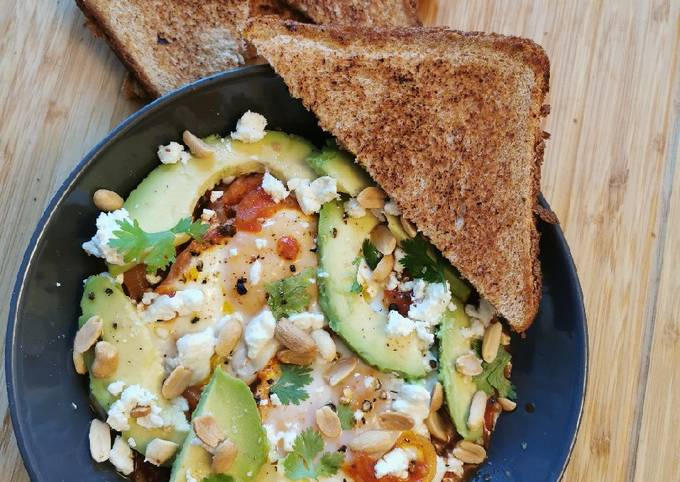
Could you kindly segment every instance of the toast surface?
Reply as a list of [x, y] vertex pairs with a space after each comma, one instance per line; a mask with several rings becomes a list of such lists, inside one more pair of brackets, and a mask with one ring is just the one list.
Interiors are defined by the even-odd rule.
[[239, 0], [75, 0], [88, 19], [94, 22], [118, 56], [135, 76], [146, 91], [155, 97], [202, 77], [240, 65], [248, 58], [245, 43], [239, 34], [239, 26], [243, 25], [249, 14], [248, 2]]
[[315, 26], [267, 17], [250, 20], [244, 33], [284, 80], [292, 93], [317, 115], [322, 128], [336, 137], [400, 207], [405, 217], [411, 221], [508, 321], [518, 333], [527, 329], [537, 313], [542, 289], [535, 215], [544, 145], [541, 118], [548, 113], [543, 104], [549, 82], [549, 61], [541, 47], [525, 39], [475, 33], [467, 34], [440, 28], [405, 28], [386, 30], [355, 27]]
[[416, 9], [416, 0], [284, 0], [289, 4], [311, 18], [315, 23], [324, 24], [368, 25], [377, 26], [414, 26], [419, 25]]

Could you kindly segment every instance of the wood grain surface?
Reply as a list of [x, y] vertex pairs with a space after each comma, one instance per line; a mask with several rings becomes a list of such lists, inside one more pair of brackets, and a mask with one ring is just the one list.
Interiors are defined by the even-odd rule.
[[[677, 162], [680, 151], [680, 2], [668, 0], [421, 0], [420, 13], [426, 24], [446, 25], [461, 30], [483, 30], [528, 37], [543, 45], [551, 58], [551, 112], [545, 128], [553, 135], [548, 143], [541, 189], [561, 220], [576, 261], [586, 301], [590, 335], [590, 365], [587, 401], [580, 433], [564, 481], [680, 481], [680, 410], [680, 274], [680, 170]], [[93, 39], [73, 1], [0, 0], [0, 227], [0, 274], [0, 332], [4, 333], [12, 284], [29, 236], [50, 197], [79, 159], [117, 123], [140, 106], [120, 94], [124, 70], [102, 40]], [[7, 408], [6, 391], [0, 391], [0, 480], [13, 482], [29, 480], [16, 448]]]

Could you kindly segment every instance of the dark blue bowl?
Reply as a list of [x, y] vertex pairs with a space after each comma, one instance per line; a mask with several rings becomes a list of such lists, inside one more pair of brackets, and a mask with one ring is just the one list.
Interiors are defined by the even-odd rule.
[[[265, 114], [271, 127], [302, 135], [321, 145], [324, 136], [312, 114], [290, 95], [282, 80], [267, 66], [245, 68], [207, 78], [177, 91], [149, 105], [123, 122], [82, 160], [54, 196], [31, 238], [18, 274], [11, 303], [6, 340], [6, 369], [10, 411], [18, 444], [30, 477], [35, 481], [110, 481], [120, 478], [108, 464], [96, 464], [90, 459], [87, 433], [92, 415], [85, 378], [74, 373], [71, 357], [72, 340], [75, 333], [83, 278], [102, 270], [102, 265], [82, 252], [79, 245], [91, 236], [97, 213], [91, 201], [92, 193], [101, 186], [126, 194], [157, 164], [155, 152], [158, 145], [180, 137], [185, 127], [200, 135], [229, 132], [242, 112], [248, 109]], [[516, 412], [502, 415], [493, 439], [489, 458], [474, 480], [537, 482], [560, 480], [572, 448], [580, 420], [586, 384], [587, 334], [582, 295], [573, 262], [560, 227], [541, 223], [541, 261], [545, 286], [539, 316], [525, 338], [513, 340], [513, 378], [521, 401]]]

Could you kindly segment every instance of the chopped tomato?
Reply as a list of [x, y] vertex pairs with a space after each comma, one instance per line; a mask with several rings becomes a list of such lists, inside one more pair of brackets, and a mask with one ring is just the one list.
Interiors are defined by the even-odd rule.
[[150, 285], [146, 278], [146, 264], [139, 264], [124, 273], [123, 277], [124, 281], [123, 282], [124, 286], [127, 290], [129, 297], [137, 301], [140, 301], [144, 293]]
[[392, 476], [383, 477], [379, 479], [375, 477], [375, 466], [377, 459], [364, 453], [356, 453], [351, 461], [346, 464], [342, 469], [356, 482], [431, 482], [436, 472], [436, 453], [433, 445], [428, 439], [413, 432], [408, 431], [401, 434], [394, 447], [414, 449], [417, 455], [416, 459], [409, 468], [409, 473], [408, 478], [402, 479]]
[[294, 238], [289, 236], [285, 236], [277, 240], [277, 254], [281, 257], [288, 260], [293, 260], [297, 258], [299, 251], [299, 245], [298, 241]]
[[240, 203], [247, 194], [256, 189], [261, 185], [263, 176], [260, 174], [253, 174], [237, 177], [226, 189], [223, 195], [220, 199], [224, 205], [235, 205]]
[[409, 308], [411, 304], [411, 296], [410, 292], [404, 292], [396, 289], [394, 290], [384, 290], [384, 296], [385, 302], [390, 309], [390, 310], [394, 309], [399, 312], [403, 316], [407, 316]]

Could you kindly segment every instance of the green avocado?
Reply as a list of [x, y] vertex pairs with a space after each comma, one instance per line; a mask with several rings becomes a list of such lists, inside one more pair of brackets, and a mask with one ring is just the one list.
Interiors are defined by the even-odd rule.
[[423, 359], [423, 355], [415, 343], [401, 343], [386, 336], [385, 331], [387, 316], [385, 312], [379, 313], [373, 310], [362, 294], [350, 291], [356, 278], [357, 268], [355, 260], [360, 253], [363, 241], [369, 237], [371, 231], [378, 223], [377, 219], [369, 214], [360, 218], [343, 219], [344, 210], [340, 202], [335, 201], [324, 204], [319, 215], [318, 232], [319, 264], [320, 268], [328, 276], [318, 278], [321, 308], [328, 319], [331, 328], [348, 343], [351, 348], [368, 363], [384, 371], [395, 372], [407, 378], [420, 378], [427, 374]]
[[[314, 148], [309, 142], [297, 136], [269, 130], [264, 138], [257, 142], [249, 143], [210, 136], [205, 140], [215, 147], [218, 152], [213, 157], [202, 159], [193, 157], [186, 163], [167, 164], [156, 167], [130, 194], [123, 205], [131, 217], [139, 222], [140, 227], [147, 232], [157, 232], [167, 230], [175, 226], [180, 219], [191, 216], [200, 197], [223, 178], [268, 170], [276, 177], [285, 181], [294, 178], [315, 179], [317, 175], [305, 161]], [[131, 266], [119, 266], [111, 265], [109, 271], [115, 275], [127, 270]], [[178, 237], [177, 243], [185, 242], [186, 238]]]
[[[365, 188], [374, 184], [368, 175], [354, 160], [353, 156], [345, 151], [339, 150], [334, 143], [329, 143], [319, 151], [311, 154], [305, 159], [318, 175], [325, 175], [335, 177], [338, 191], [355, 197]], [[444, 274], [454, 295], [464, 301], [468, 299], [472, 290], [468, 283], [462, 280], [457, 271], [444, 261], [442, 263]], [[399, 217], [386, 214], [388, 227], [399, 243], [410, 237], [402, 227]], [[431, 248], [429, 254], [438, 259], [442, 258]]]
[[[184, 421], [183, 426], [168, 430], [163, 428], [151, 429], [137, 425], [134, 419], [130, 418], [130, 429], [123, 434], [126, 440], [131, 437], [135, 440], [137, 451], [144, 455], [147, 444], [155, 438], [160, 438], [181, 444], [189, 429], [183, 412], [166, 401], [161, 394], [161, 387], [165, 376], [161, 354], [153, 342], [151, 333], [146, 325], [139, 317], [135, 306], [122, 290], [120, 286], [108, 274], [100, 274], [87, 279], [84, 286], [84, 291], [81, 303], [82, 315], [79, 320], [80, 327], [92, 316], [97, 314], [103, 321], [103, 332], [102, 339], [114, 345], [118, 351], [119, 360], [116, 372], [110, 378], [96, 378], [90, 374], [90, 390], [93, 400], [100, 410], [106, 412], [118, 397], [111, 395], [107, 389], [109, 384], [116, 381], [124, 381], [126, 386], [138, 385], [156, 395], [156, 403], [162, 408], [162, 414], [165, 419]], [[86, 364], [90, 367], [93, 357], [91, 349], [86, 356]]]
[[368, 175], [354, 160], [353, 156], [345, 151], [338, 149], [336, 145], [330, 142], [319, 151], [311, 154], [306, 158], [307, 162], [318, 175], [323, 176], [335, 177], [338, 191], [349, 195], [355, 197], [366, 187], [373, 185], [372, 181]]
[[[197, 417], [202, 415], [211, 414], [228, 437], [238, 447], [238, 456], [227, 473], [237, 482], [254, 480], [258, 474], [267, 457], [267, 448], [266, 437], [256, 403], [248, 386], [243, 382], [223, 372], [222, 367], [216, 367], [211, 380], [203, 392], [193, 416]], [[211, 474], [211, 459], [209, 453], [201, 446], [195, 444], [197, 438], [192, 429], [173, 465], [170, 482], [185, 482], [188, 470], [194, 479], [200, 481]]]
[[456, 370], [455, 363], [458, 357], [469, 352], [472, 348], [470, 340], [463, 337], [460, 330], [469, 327], [470, 321], [464, 310], [464, 305], [453, 296], [452, 301], [457, 308], [453, 311], [447, 310], [442, 318], [438, 334], [440, 340], [439, 357], [439, 375], [445, 391], [448, 410], [458, 432], [462, 437], [468, 440], [478, 440], [482, 435], [482, 429], [470, 430], [467, 425], [469, 410], [473, 395], [478, 389], [473, 379], [462, 375]]

